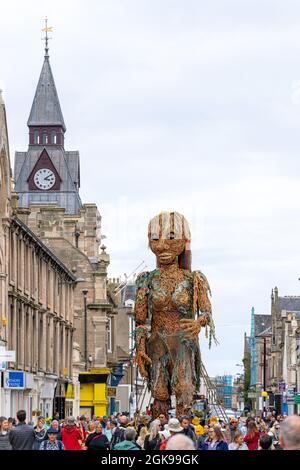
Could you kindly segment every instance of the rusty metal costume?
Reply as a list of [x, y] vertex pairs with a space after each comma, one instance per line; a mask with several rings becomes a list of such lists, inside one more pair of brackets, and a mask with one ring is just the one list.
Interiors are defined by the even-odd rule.
[[170, 407], [172, 394], [176, 395], [176, 406], [177, 416], [183, 415], [191, 408], [195, 391], [199, 388], [200, 372], [200, 352], [198, 336], [201, 326], [210, 327], [210, 345], [211, 337], [215, 338], [213, 321], [211, 316], [210, 289], [206, 277], [199, 271], [190, 272], [190, 257], [189, 248], [190, 236], [187, 223], [183, 216], [176, 213], [163, 213], [153, 219], [149, 225], [149, 242], [151, 250], [156, 254], [158, 267], [153, 271], [140, 274], [136, 280], [137, 290], [134, 315], [136, 324], [135, 336], [136, 340], [136, 353], [137, 361], [141, 375], [147, 379], [154, 400], [153, 411], [155, 416], [162, 412], [166, 413]]

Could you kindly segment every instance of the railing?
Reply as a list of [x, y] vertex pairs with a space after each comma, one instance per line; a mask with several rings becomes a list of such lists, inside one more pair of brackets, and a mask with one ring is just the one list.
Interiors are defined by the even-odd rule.
[[207, 391], [207, 396], [209, 405], [213, 406], [214, 410], [218, 411], [220, 415], [219, 418], [221, 415], [224, 421], [224, 422], [228, 423], [229, 421], [228, 417], [222, 404], [219, 396], [218, 395], [216, 386], [212, 383], [203, 363], [201, 361], [201, 370], [200, 374], [204, 381], [205, 386]]

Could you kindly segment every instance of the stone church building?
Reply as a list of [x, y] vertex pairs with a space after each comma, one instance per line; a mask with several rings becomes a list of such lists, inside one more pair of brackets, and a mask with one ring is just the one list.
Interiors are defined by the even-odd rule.
[[79, 152], [65, 149], [65, 138], [66, 128], [52, 72], [47, 47], [43, 64], [28, 120], [29, 138], [27, 151], [16, 151], [14, 172], [15, 190], [19, 197], [18, 216], [32, 231], [67, 267], [77, 280], [74, 293], [74, 322], [75, 332], [74, 371], [75, 385], [68, 388], [66, 397], [72, 402], [72, 407], [66, 413], [93, 415], [106, 415], [110, 411], [108, 407], [107, 387], [110, 379], [110, 373], [117, 362], [110, 362], [110, 357], [114, 357], [112, 349], [117, 347], [114, 341], [107, 342], [111, 336], [117, 308], [107, 290], [107, 268], [109, 264], [109, 256], [104, 245], [101, 246], [101, 217], [95, 204], [83, 204], [80, 197], [80, 159]]

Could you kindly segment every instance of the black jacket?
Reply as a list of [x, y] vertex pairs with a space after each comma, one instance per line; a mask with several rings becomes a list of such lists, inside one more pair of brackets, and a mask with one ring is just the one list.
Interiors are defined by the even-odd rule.
[[101, 433], [98, 433], [94, 432], [87, 437], [85, 444], [89, 451], [90, 450], [108, 450], [109, 448], [109, 442], [105, 434]]
[[188, 425], [190, 426], [186, 429], [184, 429], [180, 432], [191, 439], [194, 443], [196, 446], [196, 436], [194, 431], [192, 427], [192, 426]]
[[161, 441], [159, 435], [157, 435], [154, 439], [150, 440], [149, 441], [150, 435], [151, 434], [147, 434], [144, 441], [144, 450], [159, 450], [159, 446]]
[[35, 435], [33, 426], [28, 425], [24, 423], [20, 423], [14, 428], [9, 432], [9, 440], [12, 446], [12, 450], [32, 450], [35, 439]]

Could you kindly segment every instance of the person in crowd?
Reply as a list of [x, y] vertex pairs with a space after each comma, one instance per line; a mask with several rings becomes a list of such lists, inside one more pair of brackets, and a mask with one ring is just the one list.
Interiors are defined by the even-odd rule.
[[292, 415], [282, 420], [280, 427], [280, 435], [279, 439], [280, 447], [284, 450], [300, 450], [300, 417], [296, 415]]
[[107, 419], [106, 424], [106, 426], [104, 430], [103, 430], [109, 442], [111, 441], [112, 437], [112, 430], [111, 419]]
[[192, 420], [192, 424], [194, 427], [194, 431], [197, 439], [204, 433], [204, 429], [202, 425], [201, 426], [199, 418], [200, 417], [194, 416]]
[[162, 439], [161, 438], [160, 432], [162, 429], [161, 419], [155, 419], [150, 425], [150, 431], [146, 436], [144, 442], [144, 450], [158, 450]]
[[52, 420], [50, 424], [50, 428], [55, 429], [58, 431], [56, 437], [56, 439], [61, 441], [62, 439], [60, 427], [59, 422], [56, 420]]
[[269, 431], [267, 434], [272, 437], [272, 443], [275, 449], [279, 450], [280, 448], [279, 440], [280, 430], [280, 426], [279, 422], [275, 421], [274, 425]]
[[165, 414], [164, 413], [160, 413], [158, 417], [159, 421], [160, 419], [161, 425], [161, 431], [164, 431], [165, 425], [169, 424], [168, 423], [168, 420]]
[[259, 441], [259, 445], [258, 450], [275, 450], [274, 446], [272, 444], [272, 438], [271, 436], [267, 434], [264, 434], [260, 436]]
[[9, 440], [13, 450], [32, 450], [33, 445], [35, 441], [35, 435], [33, 426], [29, 426], [26, 422], [26, 410], [18, 410], [17, 415], [18, 425], [12, 429], [9, 433]]
[[258, 429], [260, 436], [261, 436], [268, 433], [268, 429], [269, 429], [267, 424], [262, 420], [258, 426], [257, 425]]
[[118, 418], [118, 425], [113, 427], [112, 431], [111, 446], [112, 450], [115, 446], [115, 445], [121, 442], [125, 439], [125, 432], [128, 422], [128, 418], [124, 415], [120, 415]]
[[8, 421], [6, 417], [1, 416], [0, 419], [0, 451], [3, 450], [12, 450], [12, 447], [9, 440], [9, 431], [10, 433], [9, 425]]
[[252, 420], [248, 422], [247, 431], [247, 433], [244, 439], [244, 440], [247, 445], [249, 450], [257, 450], [258, 446], [258, 443], [260, 436], [257, 426], [255, 422], [255, 421]]
[[84, 445], [81, 431], [76, 425], [75, 418], [73, 417], [68, 417], [67, 419], [67, 423], [61, 430], [62, 441], [64, 445], [65, 450], [81, 450]]
[[247, 445], [244, 441], [244, 437], [242, 433], [241, 432], [237, 430], [235, 433], [233, 440], [234, 441], [230, 443], [228, 447], [229, 450], [248, 450], [248, 446]]
[[85, 443], [85, 447], [89, 450], [109, 450], [109, 441], [105, 434], [102, 431], [102, 427], [100, 421], [96, 421], [94, 424], [95, 424], [95, 429], [94, 433], [89, 434], [87, 438]]
[[59, 423], [60, 417], [58, 412], [55, 412], [53, 416], [52, 420], [57, 420]]
[[47, 439], [47, 431], [45, 425], [45, 419], [43, 416], [39, 416], [37, 420], [37, 424], [34, 428], [35, 438], [35, 440], [33, 444], [33, 450], [39, 450], [41, 444], [43, 440]]
[[208, 434], [208, 438], [205, 442], [205, 449], [203, 450], [228, 450], [228, 445], [220, 428], [218, 425], [214, 425], [213, 427], [209, 429]]
[[81, 415], [83, 416], [80, 416], [78, 423], [82, 433], [83, 439], [85, 439], [85, 437], [87, 430], [87, 426], [86, 419], [85, 415]]
[[89, 425], [88, 423], [88, 428], [86, 437], [92, 433], [96, 432], [95, 431], [95, 421], [90, 421]]
[[[183, 427], [180, 424], [179, 420], [176, 418], [170, 418], [167, 427], [168, 425], [168, 433], [171, 435], [162, 441], [159, 448], [161, 450], [165, 450], [167, 445], [167, 444], [172, 437], [178, 433], [183, 431]], [[166, 430], [162, 431], [165, 432], [165, 431]]]
[[[41, 442], [39, 450], [44, 450], [48, 451], [53, 450], [65, 450], [63, 442], [57, 438], [59, 431], [57, 428], [54, 428], [50, 427], [47, 431], [47, 439]], [[58, 421], [56, 420], [52, 420], [56, 422]]]
[[8, 419], [8, 429], [10, 430], [17, 425], [16, 420], [14, 418], [10, 417]]
[[183, 429], [181, 432], [186, 436], [190, 438], [194, 443], [194, 446], [196, 446], [196, 436], [194, 431], [194, 427], [191, 425], [190, 420], [188, 416], [182, 416], [179, 420], [180, 423]]
[[191, 450], [195, 450], [195, 446], [193, 440], [191, 439], [187, 436], [182, 434], [183, 433], [179, 433], [167, 442], [166, 450], [172, 450], [170, 451], [177, 450], [185, 450], [189, 451]]
[[238, 419], [234, 417], [231, 417], [229, 423], [228, 443], [229, 442], [234, 442], [234, 440], [236, 433], [238, 429]]
[[245, 436], [247, 433], [247, 429], [246, 422], [245, 418], [240, 417], [239, 422], [237, 428], [242, 434], [245, 438]]
[[198, 438], [197, 445], [197, 450], [205, 450], [205, 442], [208, 437], [209, 426], [208, 425], [204, 425], [204, 431], [202, 435]]
[[148, 428], [145, 426], [143, 426], [140, 430], [139, 434], [136, 440], [137, 444], [141, 447], [142, 451], [144, 449], [145, 439], [148, 434]]
[[120, 442], [113, 447], [113, 450], [117, 450], [121, 451], [128, 450], [141, 450], [141, 449], [135, 441], [136, 436], [136, 432], [134, 428], [127, 428], [125, 431], [124, 436], [124, 440]]

